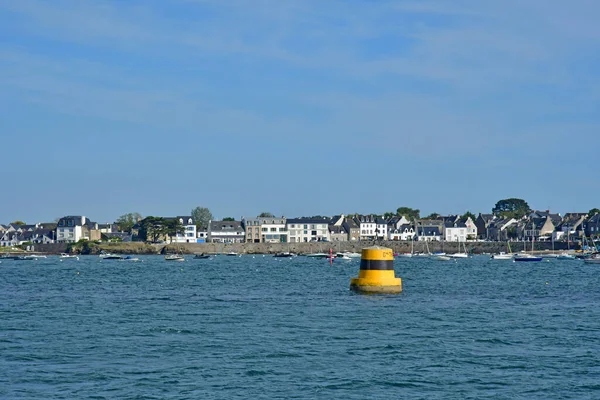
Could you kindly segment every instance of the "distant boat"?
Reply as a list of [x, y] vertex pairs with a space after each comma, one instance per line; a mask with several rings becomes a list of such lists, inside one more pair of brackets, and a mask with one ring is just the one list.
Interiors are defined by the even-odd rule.
[[595, 253], [589, 257], [584, 259], [584, 263], [589, 264], [600, 264], [600, 253]]
[[182, 255], [176, 254], [171, 254], [166, 256], [163, 258], [167, 261], [176, 261], [181, 262], [185, 261], [185, 259]]
[[64, 260], [68, 260], [70, 259], [75, 260], [79, 260], [79, 257], [76, 255], [71, 255], [67, 253], [61, 253], [59, 258], [61, 261]]
[[233, 251], [227, 253], [224, 255], [229, 256], [238, 256], [238, 253], [237, 253]]
[[343, 253], [337, 253], [335, 257], [337, 260], [341, 260], [352, 261], [353, 259], [353, 258]]
[[310, 253], [312, 254], [308, 254], [305, 256], [312, 258], [328, 258], [329, 256], [329, 254], [323, 253]]
[[495, 254], [491, 255], [490, 259], [501, 260], [512, 260], [514, 257], [515, 256], [511, 253], [500, 252], [499, 254]]
[[[524, 252], [526, 253], [515, 255], [514, 260], [516, 262], [538, 262], [542, 261], [543, 258], [540, 256], [535, 256], [532, 254], [528, 253]], [[533, 252], [534, 248], [534, 240], [532, 236], [532, 247], [531, 251]]]
[[[448, 254], [446, 255], [452, 258], [468, 258], [469, 256], [467, 252], [465, 243], [459, 241], [458, 248], [458, 252], [456, 253]], [[464, 252], [461, 252], [460, 250], [460, 246], [461, 242], [463, 244]]]
[[514, 261], [517, 262], [538, 262], [542, 261], [543, 257], [533, 256], [535, 255], [524, 253], [526, 254], [519, 254], [515, 256], [514, 257]]
[[122, 261], [135, 262], [141, 262], [142, 260], [138, 259], [140, 258], [129, 256], [130, 255], [123, 257], [122, 257], [118, 260]]
[[209, 259], [210, 257], [210, 255], [202, 254], [196, 254], [194, 257], [194, 259]]
[[501, 252], [498, 254], [493, 254], [491, 257], [491, 259], [500, 260], [509, 260], [514, 258], [514, 255], [511, 250], [510, 244], [507, 240], [507, 245], [508, 253], [502, 252]]
[[294, 255], [293, 253], [287, 252], [279, 252], [281, 253], [277, 253], [272, 257], [284, 258], [293, 257]]
[[562, 254], [558, 254], [556, 258], [558, 260], [577, 260], [577, 258], [575, 256], [575, 255], [567, 253], [560, 253]]
[[112, 260], [114, 259], [119, 260], [123, 258], [123, 256], [115, 254], [107, 253], [102, 253], [104, 254], [100, 254], [99, 257], [104, 260]]
[[448, 261], [452, 259], [453, 258], [449, 256], [444, 254], [439, 254], [437, 255], [433, 255], [432, 258], [439, 261]]

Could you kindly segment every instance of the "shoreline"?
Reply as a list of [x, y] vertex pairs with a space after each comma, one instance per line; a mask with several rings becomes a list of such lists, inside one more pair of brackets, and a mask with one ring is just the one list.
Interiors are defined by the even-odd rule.
[[[314, 253], [329, 253], [330, 249], [335, 253], [342, 252], [356, 252], [360, 253], [363, 248], [375, 245], [390, 248], [396, 253], [410, 253], [412, 248], [414, 252], [440, 252], [453, 253], [463, 251], [463, 243], [453, 242], [431, 242], [389, 241], [362, 241], [360, 242], [323, 242], [301, 243], [236, 243], [232, 244], [212, 243], [150, 244], [139, 242], [87, 244], [85, 247], [78, 244], [58, 244], [34, 245], [32, 251], [13, 251], [9, 253], [30, 254], [56, 254], [65, 253], [87, 255], [97, 255], [101, 252], [123, 254], [168, 254], [172, 253], [193, 254], [221, 254], [233, 252], [240, 254], [271, 254], [287, 252], [303, 255]], [[465, 242], [467, 252], [474, 254], [484, 254], [508, 252], [508, 242], [474, 242]], [[547, 253], [551, 251], [562, 252], [569, 250], [575, 251], [579, 248], [568, 249], [567, 243], [535, 242], [534, 247], [534, 253]], [[509, 242], [512, 252], [531, 252], [531, 242]], [[0, 252], [4, 254], [10, 252]]]

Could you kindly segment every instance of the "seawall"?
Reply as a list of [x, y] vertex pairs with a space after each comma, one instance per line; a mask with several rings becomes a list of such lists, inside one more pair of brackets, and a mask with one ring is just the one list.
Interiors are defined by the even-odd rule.
[[[388, 247], [399, 253], [411, 252], [411, 241], [361, 241], [359, 242], [328, 242], [306, 243], [240, 243], [233, 244], [211, 243], [177, 244], [148, 244], [140, 242], [90, 244], [85, 247], [76, 246], [72, 248], [71, 252], [86, 254], [98, 254], [102, 251], [121, 254], [161, 254], [181, 252], [187, 254], [197, 254], [201, 253], [214, 254], [233, 252], [244, 254], [272, 254], [280, 252], [291, 252], [299, 254], [306, 254], [322, 252], [327, 254], [331, 248], [333, 252], [359, 252], [365, 247], [376, 245]], [[506, 252], [508, 248], [506, 242], [466, 242], [466, 250], [473, 254]], [[428, 242], [426, 247], [425, 242], [414, 242], [413, 247], [415, 252], [425, 252], [428, 246], [430, 252], [436, 252], [443, 251], [447, 253], [459, 252], [458, 242]], [[68, 251], [69, 246], [65, 244], [50, 244], [46, 245], [34, 245], [34, 252], [57, 254]], [[537, 251], [548, 251], [553, 249], [553, 244], [549, 242], [536, 242], [533, 248]], [[516, 253], [524, 250], [524, 242], [510, 242], [511, 250]], [[567, 243], [554, 242], [554, 250], [558, 251], [567, 250]], [[531, 243], [527, 242], [525, 246], [527, 251], [531, 251]], [[461, 242], [460, 248], [462, 252], [463, 246]], [[571, 245], [571, 250], [577, 249]]]

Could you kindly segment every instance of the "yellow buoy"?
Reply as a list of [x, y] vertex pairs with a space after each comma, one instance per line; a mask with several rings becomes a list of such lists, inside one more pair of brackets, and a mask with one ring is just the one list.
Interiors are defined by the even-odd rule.
[[358, 278], [351, 278], [350, 288], [356, 291], [374, 293], [400, 293], [402, 290], [402, 285], [401, 278], [396, 278], [394, 274], [393, 262], [394, 260], [392, 249], [376, 246], [364, 248], [362, 251], [360, 269]]

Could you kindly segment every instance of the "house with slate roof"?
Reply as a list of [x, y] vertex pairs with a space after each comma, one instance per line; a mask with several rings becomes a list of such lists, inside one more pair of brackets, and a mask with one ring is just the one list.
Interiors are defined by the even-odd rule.
[[343, 222], [342, 225], [344, 229], [348, 232], [348, 240], [351, 241], [356, 241], [360, 240], [360, 227], [353, 218], [349, 217], [346, 217]]
[[56, 243], [75, 243], [82, 239], [93, 240], [100, 240], [101, 234], [98, 228], [98, 224], [89, 220], [86, 216], [66, 216], [59, 219], [56, 229]]
[[596, 214], [591, 216], [583, 222], [583, 227], [585, 236], [589, 237], [598, 238], [600, 237], [600, 214]]
[[490, 225], [497, 217], [492, 214], [484, 214], [480, 213], [474, 222], [477, 229], [478, 239], [493, 240], [497, 240], [495, 236], [489, 234], [488, 228]]
[[506, 241], [510, 239], [514, 239], [518, 237], [517, 230], [518, 221], [513, 218], [495, 218], [488, 224], [486, 229], [487, 231], [486, 235], [487, 239], [485, 240], [500, 241]]
[[383, 218], [376, 215], [360, 215], [355, 217], [355, 222], [359, 225], [360, 231], [360, 240], [383, 240], [387, 238], [387, 223]]
[[348, 241], [348, 233], [342, 224], [338, 226], [339, 225], [330, 224], [329, 226], [328, 224], [329, 236], [329, 240], [333, 242], [344, 241]]
[[519, 228], [520, 230], [520, 239], [527, 241], [539, 241], [550, 240], [555, 229], [555, 226], [550, 215], [546, 215], [545, 217], [534, 217], [523, 220]]
[[173, 237], [169, 237], [168, 240], [172, 243], [196, 243], [196, 235], [197, 237], [195, 219], [191, 216], [178, 216], [174, 217], [164, 217], [165, 221], [177, 219], [183, 227], [182, 231], [176, 233]]
[[242, 225], [241, 221], [214, 221], [210, 220], [208, 227], [208, 241], [212, 243], [244, 243], [246, 239], [245, 231]]
[[467, 242], [468, 229], [465, 223], [459, 221], [455, 222], [449, 220], [444, 223], [444, 241], [455, 242]]
[[388, 227], [388, 240], [395, 241], [408, 241], [413, 239], [415, 235], [414, 225], [408, 223], [404, 224], [397, 228], [393, 227]]
[[566, 240], [570, 240], [574, 238], [579, 238], [583, 237], [584, 233], [584, 223], [587, 217], [587, 213], [566, 213], [563, 217], [559, 225], [556, 226], [556, 232], [555, 230], [554, 240]]
[[419, 226], [417, 229], [418, 241], [441, 241], [442, 234], [438, 226]]

